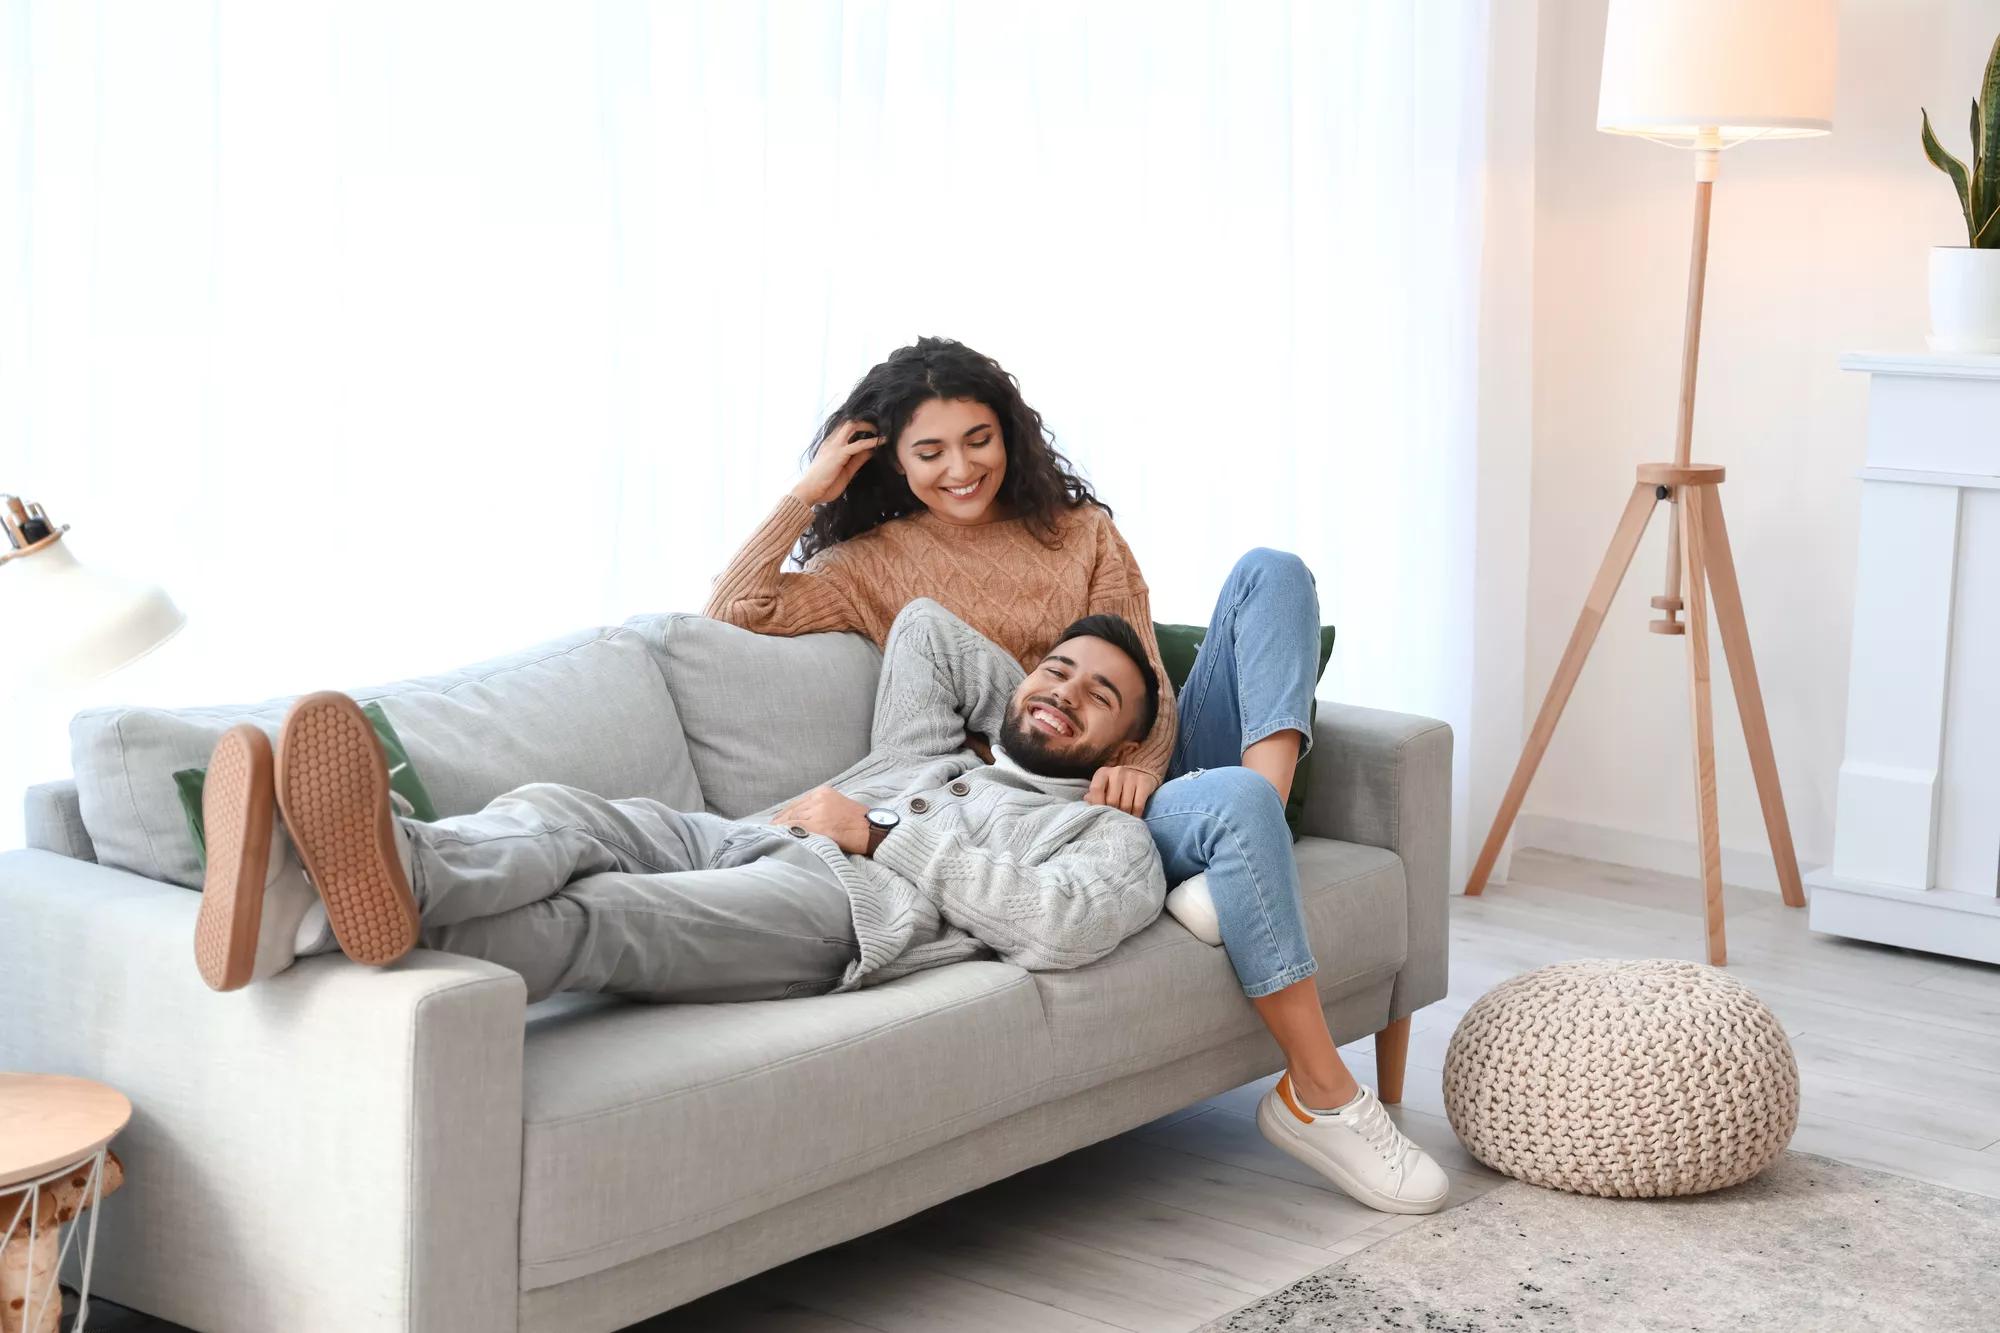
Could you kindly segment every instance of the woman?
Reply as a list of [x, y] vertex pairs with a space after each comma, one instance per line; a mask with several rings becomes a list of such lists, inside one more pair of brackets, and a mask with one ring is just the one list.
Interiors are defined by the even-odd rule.
[[[1041, 419], [999, 363], [949, 339], [923, 338], [868, 371], [822, 429], [803, 476], [720, 576], [705, 614], [765, 634], [860, 631], [881, 644], [902, 605], [930, 596], [1032, 668], [1049, 647], [1043, 636], [1084, 615], [1113, 612], [1135, 626], [1163, 683], [1146, 582], [1106, 507], [1054, 448]], [[1246, 993], [1285, 1053], [1288, 1070], [1259, 1110], [1265, 1136], [1362, 1201], [1389, 1212], [1430, 1212], [1444, 1204], [1444, 1172], [1399, 1132], [1372, 1093], [1358, 1085], [1339, 1058], [1319, 1003], [1284, 807], [1296, 765], [1310, 743], [1308, 710], [1317, 676], [1318, 607], [1312, 576], [1295, 556], [1259, 549], [1242, 558], [1226, 582], [1197, 661], [1177, 701], [1163, 691], [1155, 724], [1129, 765], [1098, 770], [1086, 798], [1147, 819], [1171, 885], [1205, 873], [1226, 949]], [[782, 569], [796, 546], [802, 569]]]

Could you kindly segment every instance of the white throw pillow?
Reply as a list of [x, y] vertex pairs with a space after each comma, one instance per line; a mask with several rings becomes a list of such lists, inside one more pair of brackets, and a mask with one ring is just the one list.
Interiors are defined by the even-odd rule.
[[1165, 898], [1165, 910], [1198, 939], [1211, 946], [1219, 946], [1223, 944], [1218, 918], [1205, 874], [1198, 874], [1171, 890]]

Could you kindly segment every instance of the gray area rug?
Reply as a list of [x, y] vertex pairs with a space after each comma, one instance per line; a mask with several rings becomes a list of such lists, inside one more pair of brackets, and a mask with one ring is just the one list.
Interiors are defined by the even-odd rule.
[[1929, 1333], [2000, 1328], [2000, 1201], [1790, 1151], [1754, 1180], [1720, 1193], [1666, 1200], [1599, 1199], [1510, 1183], [1414, 1226], [1207, 1326], [1216, 1331], [1324, 1329], [1482, 1333], [1488, 1330], [1925, 1330]]

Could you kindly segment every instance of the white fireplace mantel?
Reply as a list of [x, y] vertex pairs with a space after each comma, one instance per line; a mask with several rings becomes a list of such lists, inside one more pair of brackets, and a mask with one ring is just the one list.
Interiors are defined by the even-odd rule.
[[1833, 862], [1808, 878], [1813, 930], [2000, 963], [2000, 355], [1858, 354], [1843, 358], [1843, 368], [1871, 373], [1845, 747], [1838, 788]]

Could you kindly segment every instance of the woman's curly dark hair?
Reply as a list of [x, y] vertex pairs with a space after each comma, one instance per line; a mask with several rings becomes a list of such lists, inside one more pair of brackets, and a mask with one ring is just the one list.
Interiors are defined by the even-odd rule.
[[1058, 450], [1040, 414], [1024, 401], [1017, 380], [994, 360], [952, 339], [925, 337], [896, 351], [867, 372], [826, 420], [806, 457], [809, 462], [842, 421], [871, 423], [885, 442], [856, 473], [841, 496], [819, 507], [802, 540], [800, 560], [806, 562], [825, 549], [923, 507], [893, 464], [894, 444], [916, 410], [931, 399], [970, 399], [988, 406], [999, 419], [1006, 456], [1006, 471], [994, 503], [1006, 506], [1044, 545], [1058, 545], [1060, 513], [1091, 503], [1111, 513]]

